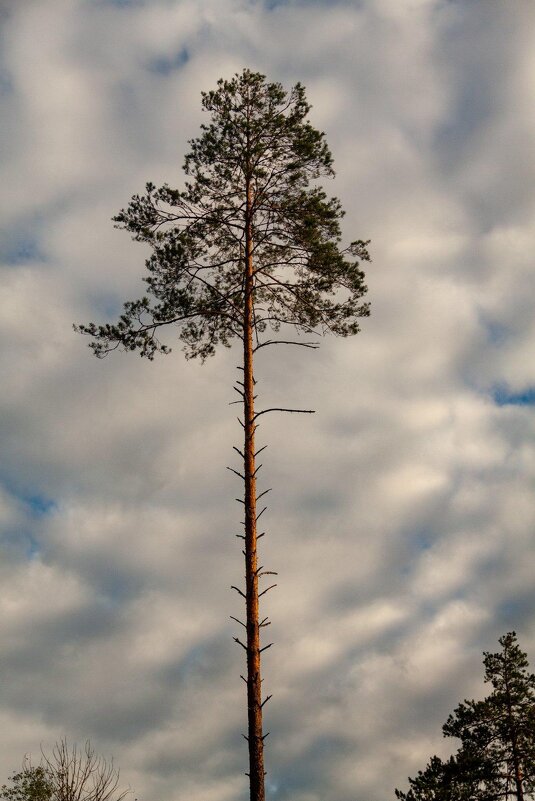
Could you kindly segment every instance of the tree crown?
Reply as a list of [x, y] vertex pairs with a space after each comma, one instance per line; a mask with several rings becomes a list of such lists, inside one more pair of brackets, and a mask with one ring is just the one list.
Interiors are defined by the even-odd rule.
[[339, 200], [326, 195], [316, 179], [333, 176], [332, 157], [323, 135], [307, 121], [310, 108], [300, 83], [287, 93], [280, 84], [267, 82], [264, 76], [246, 69], [229, 80], [219, 80], [216, 90], [201, 94], [203, 109], [210, 114], [210, 122], [201, 126], [201, 135], [190, 141], [190, 152], [185, 156], [184, 171], [187, 177], [183, 190], [148, 183], [143, 195], [134, 195], [128, 206], [114, 218], [117, 227], [128, 230], [135, 240], [149, 243], [153, 253], [146, 262], [148, 295], [127, 304], [117, 324], [79, 326], [76, 330], [94, 337], [91, 346], [98, 357], [118, 347], [152, 358], [156, 353], [170, 350], [157, 338], [161, 326], [175, 325], [188, 358], [212, 356], [218, 343], [229, 347], [233, 339], [242, 337], [244, 297], [244, 259], [247, 234], [252, 240], [254, 324], [257, 340], [267, 328], [277, 331], [284, 324], [309, 333], [315, 329], [346, 337], [359, 331], [358, 318], [369, 314], [368, 305], [360, 302], [367, 289], [357, 259], [369, 261], [367, 242], [358, 239], [342, 250], [340, 222], [343, 213]]

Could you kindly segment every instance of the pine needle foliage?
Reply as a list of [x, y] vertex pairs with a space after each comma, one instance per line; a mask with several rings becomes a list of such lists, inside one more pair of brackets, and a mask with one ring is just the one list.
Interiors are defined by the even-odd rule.
[[118, 347], [152, 359], [157, 351], [167, 353], [170, 347], [160, 341], [159, 330], [170, 325], [176, 327], [188, 358], [212, 356], [218, 344], [229, 346], [234, 338], [243, 339], [243, 313], [245, 302], [245, 270], [247, 225], [251, 230], [254, 265], [254, 333], [260, 337], [268, 328], [277, 332], [283, 324], [308, 332], [318, 329], [345, 337], [359, 332], [358, 318], [369, 315], [369, 305], [360, 301], [367, 290], [358, 260], [368, 261], [367, 241], [357, 240], [344, 249], [340, 248], [342, 208], [338, 199], [327, 195], [315, 180], [334, 175], [332, 157], [324, 136], [307, 121], [310, 108], [300, 83], [287, 93], [280, 84], [266, 82], [264, 75], [246, 70], [230, 80], [219, 80], [217, 89], [202, 94], [202, 107], [210, 116], [210, 122], [201, 126], [202, 134], [192, 141], [183, 168], [188, 179], [183, 190], [147, 183], [145, 193], [135, 197], [114, 219], [117, 227], [128, 230], [135, 240], [148, 243], [153, 251], [146, 263], [148, 295], [126, 304], [117, 324], [79, 325], [78, 330], [95, 338], [91, 346], [98, 357]]

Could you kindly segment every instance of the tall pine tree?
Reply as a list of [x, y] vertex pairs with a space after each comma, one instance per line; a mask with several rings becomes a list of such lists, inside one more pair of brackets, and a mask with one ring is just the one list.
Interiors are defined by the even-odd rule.
[[260, 629], [269, 623], [259, 615], [259, 598], [269, 587], [259, 592], [259, 580], [264, 573], [258, 559], [255, 429], [259, 416], [274, 411], [308, 411], [288, 409], [256, 409], [254, 358], [260, 348], [282, 344], [317, 347], [317, 343], [283, 333], [289, 329], [308, 335], [330, 332], [344, 337], [359, 332], [358, 319], [370, 313], [362, 299], [366, 289], [358, 260], [368, 261], [367, 242], [358, 239], [342, 250], [340, 223], [343, 213], [339, 200], [327, 196], [316, 179], [333, 176], [332, 157], [323, 135], [307, 121], [310, 108], [300, 83], [287, 93], [280, 84], [267, 82], [264, 76], [246, 69], [229, 80], [220, 80], [215, 90], [202, 94], [202, 107], [211, 117], [198, 138], [192, 140], [183, 168], [188, 179], [182, 190], [147, 183], [145, 194], [134, 196], [129, 205], [115, 217], [116, 224], [153, 249], [146, 263], [148, 295], [127, 304], [117, 324], [78, 326], [78, 330], [93, 337], [91, 347], [99, 358], [117, 348], [136, 350], [151, 360], [157, 352], [170, 352], [160, 339], [160, 329], [171, 326], [183, 344], [186, 358], [211, 356], [219, 344], [229, 347], [235, 339], [242, 344], [241, 377], [236, 386], [243, 406], [243, 450], [238, 448], [244, 471], [237, 471], [244, 483], [244, 546], [246, 577], [244, 590], [237, 588], [246, 601], [245, 642], [235, 638], [246, 650], [249, 766], [251, 800], [264, 800], [264, 771], [261, 678], [261, 652]]

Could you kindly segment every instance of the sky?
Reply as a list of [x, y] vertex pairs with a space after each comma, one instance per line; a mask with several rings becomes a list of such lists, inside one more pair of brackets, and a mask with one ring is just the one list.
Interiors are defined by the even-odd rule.
[[299, 81], [307, 88], [312, 124], [326, 132], [337, 176], [326, 187], [345, 207], [344, 239], [371, 239], [367, 277], [371, 315], [356, 338], [326, 338], [318, 351], [272, 348], [257, 357], [261, 404], [315, 408], [315, 416], [266, 415], [259, 430], [265, 485], [272, 487], [262, 548], [263, 563], [280, 574], [264, 606], [275, 645], [265, 653], [266, 729], [267, 790], [270, 801], [387, 801], [435, 752], [446, 757], [457, 745], [442, 738], [441, 726], [460, 699], [484, 696], [482, 651], [498, 649], [498, 637], [512, 629], [535, 664], [534, 499], [535, 322], [532, 297], [535, 244], [535, 4], [526, 0], [0, 0], [0, 352], [2, 377], [0, 395], [0, 783], [19, 768], [23, 756], [66, 736], [113, 758], [139, 801], [244, 801], [248, 797], [242, 650], [232, 642], [241, 600], [229, 587], [240, 582], [244, 566], [236, 533], [240, 520], [232, 446], [241, 442], [232, 389], [240, 352], [225, 349], [203, 364], [184, 360], [180, 345], [152, 363], [123, 352], [96, 361], [72, 323], [113, 320], [123, 301], [140, 296], [147, 248], [113, 227], [111, 219], [148, 180], [181, 188], [183, 158], [203, 119], [199, 93], [248, 66], [289, 88]]

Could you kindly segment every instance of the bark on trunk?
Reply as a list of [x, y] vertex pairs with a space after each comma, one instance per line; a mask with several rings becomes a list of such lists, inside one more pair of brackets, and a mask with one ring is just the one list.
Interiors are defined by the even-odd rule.
[[504, 675], [504, 680], [506, 692], [506, 698], [507, 712], [512, 751], [514, 775], [517, 801], [524, 801], [522, 774], [519, 754], [518, 749], [517, 734], [514, 720], [510, 688], [508, 679]]
[[253, 285], [252, 225], [250, 217], [251, 199], [249, 187], [247, 193], [245, 265], [244, 351], [244, 427], [245, 533], [246, 598], [248, 730], [250, 793], [251, 801], [265, 801], [264, 782], [263, 735], [262, 719], [260, 642], [259, 627], [258, 568], [257, 549], [255, 453], [255, 430], [253, 348], [254, 308]]

